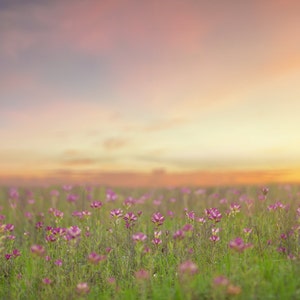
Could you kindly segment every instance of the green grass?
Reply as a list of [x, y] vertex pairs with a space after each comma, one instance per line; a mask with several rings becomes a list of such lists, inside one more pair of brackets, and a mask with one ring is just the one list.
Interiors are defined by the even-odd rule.
[[[114, 189], [119, 198], [114, 201], [107, 201], [105, 187], [93, 187], [90, 191], [83, 186], [76, 186], [69, 192], [58, 187], [46, 188], [31, 188], [32, 195], [28, 196], [28, 191], [20, 188], [18, 197], [10, 196], [8, 187], [0, 188], [0, 213], [3, 217], [0, 233], [0, 299], [201, 299], [300, 299], [299, 219], [297, 212], [300, 202], [300, 188], [296, 186], [285, 187], [273, 184], [265, 200], [259, 200], [260, 188], [247, 186], [234, 188], [226, 187], [208, 188], [204, 194], [197, 194], [195, 189], [191, 189], [189, 194], [183, 194], [180, 189], [160, 189], [148, 191], [144, 189]], [[238, 251], [229, 247], [229, 243], [239, 237], [252, 246]], [[216, 207], [222, 215], [219, 223], [209, 219], [204, 210]], [[71, 226], [77, 226], [81, 231], [77, 237], [66, 241], [67, 231]], [[137, 218], [127, 229], [123, 218], [127, 212], [133, 212]], [[164, 217], [163, 225], [156, 225], [150, 220], [155, 212], [160, 212]], [[193, 225], [190, 231], [183, 231], [184, 238], [175, 239], [173, 236], [176, 231], [183, 229], [186, 224]], [[145, 242], [134, 242], [131, 235], [141, 232], [148, 236]], [[31, 251], [32, 245], [41, 245], [46, 252], [39, 256]], [[94, 264], [87, 258], [93, 252], [102, 256], [102, 260]], [[121, 208], [124, 216], [118, 219], [111, 217], [111, 210]], [[91, 215], [80, 218], [72, 215], [74, 211], [89, 211]], [[228, 214], [232, 202], [240, 205], [240, 212]], [[214, 242], [210, 240], [213, 228], [219, 228], [218, 241]], [[225, 285], [217, 285], [214, 280], [221, 275], [228, 279]], [[57, 217], [48, 211], [51, 207], [63, 212], [63, 217]], [[67, 201], [68, 192], [80, 196], [74, 203]], [[103, 203], [102, 208], [91, 208], [90, 203], [96, 199]], [[81, 283], [87, 283], [88, 289], [80, 293], [76, 286]], [[13, 249], [18, 249], [22, 255], [8, 258], [6, 254], [13, 254]], [[128, 196], [134, 196], [135, 201], [127, 206], [124, 202]], [[60, 234], [54, 234], [48, 227], [63, 229]], [[52, 189], [57, 189], [60, 193], [57, 198], [51, 196]], [[192, 211], [196, 214], [194, 219], [188, 218], [187, 213]], [[192, 265], [195, 269], [182, 269], [186, 261], [188, 266]], [[155, 236], [160, 239], [160, 243], [156, 245], [152, 242]], [[56, 241], [47, 241], [46, 237], [52, 234]], [[14, 224], [14, 229], [9, 232], [7, 224]], [[252, 228], [252, 233], [246, 234], [244, 228]], [[51, 284], [43, 283], [44, 278], [51, 279]], [[198, 220], [201, 216], [207, 220], [204, 224]], [[61, 266], [54, 264], [58, 260], [63, 261]], [[42, 222], [40, 228], [36, 227], [36, 222]], [[36, 200], [32, 205], [27, 201], [31, 199]], [[159, 199], [161, 204], [152, 202]], [[280, 202], [287, 207], [280, 207]], [[275, 209], [272, 205], [279, 203]], [[16, 238], [10, 239], [10, 234]]]

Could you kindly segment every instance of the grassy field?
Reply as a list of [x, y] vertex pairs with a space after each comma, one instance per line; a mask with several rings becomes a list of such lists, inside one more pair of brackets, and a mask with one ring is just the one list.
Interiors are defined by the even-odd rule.
[[195, 299], [300, 299], [299, 231], [300, 227], [300, 187], [291, 185], [271, 185], [267, 187], [250, 186], [209, 188], [124, 189], [80, 186], [69, 186], [42, 188], [17, 188], [1, 187], [0, 192], [0, 269], [0, 299]]

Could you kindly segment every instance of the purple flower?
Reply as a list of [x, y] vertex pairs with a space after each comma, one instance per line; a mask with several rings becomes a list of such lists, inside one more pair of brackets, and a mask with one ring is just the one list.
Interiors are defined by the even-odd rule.
[[34, 245], [32, 246], [31, 247], [31, 251], [34, 255], [35, 254], [39, 256], [43, 256], [45, 253], [45, 248], [43, 246], [39, 245]]
[[183, 230], [178, 230], [173, 234], [173, 238], [176, 239], [183, 239], [184, 238], [184, 234]]
[[101, 203], [103, 202], [97, 201], [93, 201], [90, 205], [91, 208], [101, 208], [103, 204]]
[[67, 201], [72, 203], [76, 202], [79, 198], [79, 196], [75, 194], [68, 194], [67, 199]]
[[106, 259], [106, 256], [104, 255], [100, 255], [95, 252], [91, 252], [88, 257], [89, 262], [93, 263], [91, 264], [96, 264]]
[[108, 202], [113, 201], [115, 201], [117, 198], [117, 194], [116, 196], [115, 192], [110, 189], [107, 189], [106, 194], [106, 199]]
[[123, 216], [123, 211], [120, 209], [112, 209], [110, 213], [111, 217], [119, 218]]
[[19, 256], [21, 256], [21, 252], [17, 249], [14, 249], [12, 252], [12, 254], [14, 257], [15, 258]]
[[60, 267], [61, 265], [62, 267], [63, 261], [61, 259], [57, 259], [54, 263], [56, 265]]
[[81, 232], [81, 229], [77, 226], [72, 226], [68, 228], [66, 232], [67, 234], [67, 239], [70, 240], [68, 239], [73, 239], [80, 236]]
[[238, 252], [242, 252], [246, 249], [252, 247], [253, 245], [249, 243], [250, 244], [245, 244], [242, 238], [238, 237], [237, 238], [229, 242], [229, 247], [234, 250]]
[[147, 237], [144, 233], [138, 232], [140, 233], [133, 234], [132, 237], [133, 241], [138, 242], [140, 241], [143, 242], [147, 239]]
[[42, 281], [44, 284], [49, 285], [52, 283], [52, 280], [48, 278], [44, 278]]
[[153, 244], [157, 246], [158, 245], [162, 243], [162, 240], [159, 238], [154, 238], [152, 241]]
[[76, 291], [80, 294], [85, 294], [89, 293], [90, 289], [87, 283], [83, 282], [84, 283], [78, 283], [76, 287]]
[[4, 229], [6, 229], [4, 230], [10, 232], [14, 230], [14, 225], [12, 224], [6, 224]]
[[181, 277], [182, 276], [190, 276], [196, 274], [198, 271], [198, 266], [193, 262], [189, 260], [182, 263], [178, 266], [178, 271]]
[[217, 208], [208, 208], [210, 209], [206, 209], [205, 212], [208, 218], [209, 219], [214, 221], [215, 223], [220, 222], [220, 221], [222, 217], [222, 215]]
[[159, 226], [163, 224], [165, 219], [165, 217], [159, 212], [157, 212], [153, 214], [151, 220], [156, 226]]

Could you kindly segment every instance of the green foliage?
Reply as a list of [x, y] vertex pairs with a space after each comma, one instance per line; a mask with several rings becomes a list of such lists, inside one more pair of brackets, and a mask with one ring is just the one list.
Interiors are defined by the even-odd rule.
[[[60, 187], [44, 188], [32, 188], [29, 196], [28, 190], [20, 188], [17, 196], [12, 195], [7, 187], [0, 190], [1, 197], [0, 256], [0, 299], [192, 299], [296, 299], [300, 297], [299, 222], [299, 190], [297, 186], [279, 186], [271, 186], [269, 193], [264, 195], [257, 187], [224, 187], [202, 190], [159, 189], [147, 191], [140, 189], [115, 189], [116, 200], [107, 199], [105, 187], [76, 186], [69, 191]], [[207, 210], [215, 207], [222, 217], [210, 217]], [[122, 209], [122, 217], [113, 217], [111, 211]], [[92, 208], [91, 203], [97, 200], [103, 203], [97, 208]], [[135, 233], [138, 239], [146, 234], [146, 240], [133, 240]], [[34, 244], [41, 246], [41, 252], [33, 249]], [[59, 191], [59, 195], [53, 195], [53, 189]], [[158, 211], [157, 218], [163, 217], [157, 222], [154, 217]], [[70, 194], [76, 195], [73, 200]]]

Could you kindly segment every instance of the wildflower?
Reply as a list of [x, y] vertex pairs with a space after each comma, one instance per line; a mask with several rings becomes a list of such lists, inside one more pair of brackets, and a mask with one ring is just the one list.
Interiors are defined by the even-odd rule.
[[38, 222], [35, 224], [35, 228], [38, 229], [42, 229], [44, 224], [42, 223], [44, 222]]
[[220, 232], [220, 228], [212, 228], [212, 235], [216, 235]]
[[146, 240], [147, 238], [147, 236], [145, 234], [141, 233], [135, 233], [137, 234], [133, 234], [132, 237], [133, 241], [137, 242], [142, 241], [142, 242]]
[[103, 202], [97, 201], [93, 201], [90, 205], [91, 208], [96, 208], [94, 209], [98, 208], [101, 208], [103, 204], [101, 203]]
[[137, 217], [134, 213], [130, 212], [126, 213], [123, 219], [125, 220], [126, 229], [127, 228], [128, 228], [132, 227], [137, 219]]
[[235, 216], [236, 214], [240, 212], [241, 205], [236, 203], [232, 203], [230, 206], [230, 210], [229, 215]]
[[68, 239], [73, 239], [80, 236], [81, 232], [81, 229], [77, 226], [70, 226], [72, 227], [68, 228], [66, 234], [67, 232], [67, 239], [70, 240]]
[[10, 232], [14, 230], [14, 225], [12, 224], [6, 224], [4, 229], [6, 229], [4, 230]]
[[251, 228], [245, 228], [244, 227], [243, 232], [247, 235], [251, 234], [251, 233], [253, 229]]
[[181, 276], [191, 275], [195, 275], [198, 271], [198, 266], [193, 262], [189, 260], [180, 264], [178, 268], [178, 271]]
[[192, 224], [185, 224], [182, 228], [182, 230], [186, 232], [193, 231], [193, 229], [194, 229]]
[[78, 283], [76, 287], [76, 291], [80, 294], [85, 294], [89, 293], [90, 289], [87, 283], [83, 282], [84, 283]]
[[48, 278], [44, 278], [42, 281], [44, 284], [49, 285], [52, 283], [52, 280]]
[[185, 213], [188, 219], [193, 220], [195, 219], [195, 212], [193, 211], [187, 212], [189, 211], [185, 210]]
[[54, 263], [56, 265], [60, 267], [62, 266], [63, 262], [61, 259], [57, 259]]
[[206, 222], [205, 218], [201, 217], [200, 217], [196, 220], [202, 225]]
[[165, 217], [159, 212], [157, 212], [153, 214], [151, 220], [156, 226], [159, 226], [163, 224], [165, 219]]
[[79, 196], [75, 194], [68, 194], [67, 199], [68, 202], [72, 203], [76, 202], [79, 198]]
[[148, 280], [150, 278], [150, 274], [149, 271], [145, 270], [146, 269], [142, 269], [135, 272], [135, 278], [138, 280]]
[[112, 209], [110, 213], [111, 217], [118, 218], [122, 217], [123, 215], [123, 211], [120, 209]]
[[110, 189], [107, 189], [106, 194], [106, 199], [108, 202], [113, 201], [114, 201], [118, 198], [115, 192]]
[[6, 260], [10, 260], [13, 256], [12, 254], [5, 254], [5, 256]]
[[212, 235], [209, 239], [211, 240], [209, 241], [216, 242], [220, 240], [220, 237], [216, 235]]
[[21, 252], [17, 249], [14, 249], [12, 252], [12, 254], [14, 257], [15, 258], [19, 256], [21, 256]]
[[73, 187], [72, 185], [63, 185], [63, 187], [62, 187], [64, 191], [71, 191]]
[[32, 246], [31, 247], [31, 251], [34, 255], [35, 254], [39, 256], [43, 256], [45, 253], [45, 248], [43, 246], [39, 245], [34, 245]]
[[214, 285], [217, 286], [225, 286], [229, 285], [230, 282], [229, 279], [224, 276], [217, 276], [219, 277], [215, 277], [213, 281]]
[[162, 240], [159, 238], [154, 238], [152, 241], [152, 242], [154, 245], [158, 245], [162, 243]]
[[106, 256], [97, 254], [96, 252], [91, 252], [88, 257], [89, 262], [93, 263], [91, 264], [96, 264], [106, 259]]
[[183, 230], [178, 230], [173, 234], [173, 238], [176, 239], [183, 239], [184, 238], [184, 234]]
[[215, 222], [215, 223], [220, 222], [220, 221], [222, 217], [222, 215], [217, 208], [208, 208], [210, 209], [205, 209], [205, 212], [208, 218], [209, 219]]
[[236, 250], [238, 252], [242, 252], [246, 249], [252, 247], [252, 244], [248, 243], [250, 244], [245, 244], [242, 238], [238, 237], [237, 238], [229, 242], [229, 247], [232, 249]]

